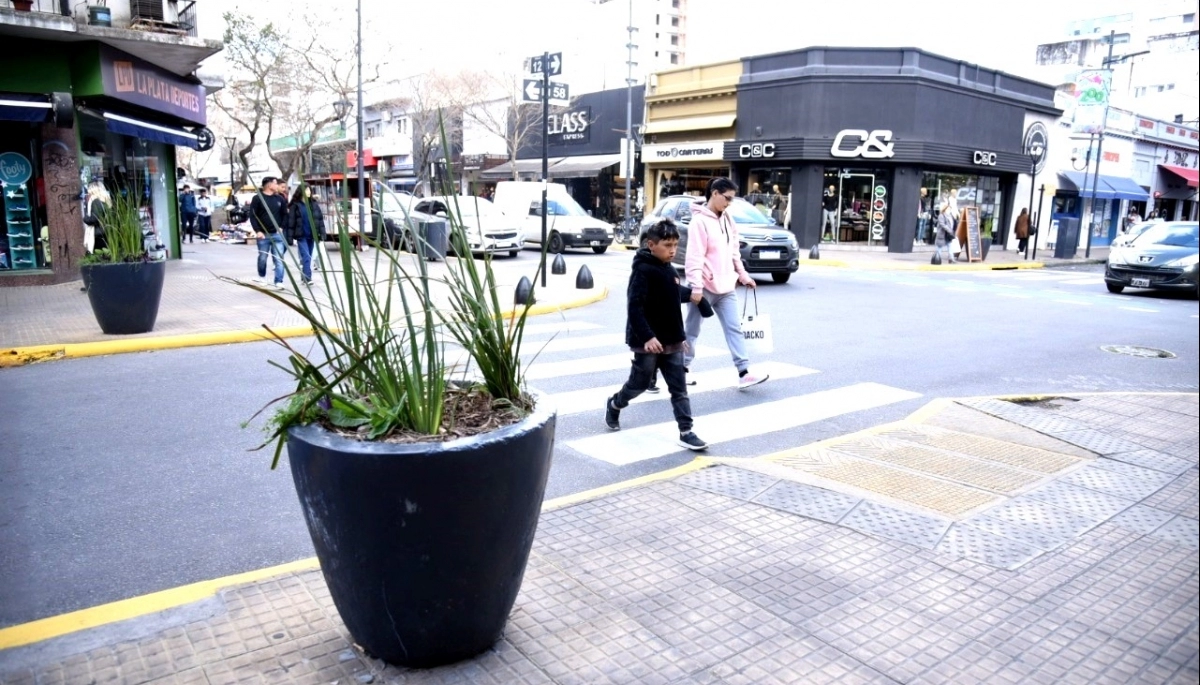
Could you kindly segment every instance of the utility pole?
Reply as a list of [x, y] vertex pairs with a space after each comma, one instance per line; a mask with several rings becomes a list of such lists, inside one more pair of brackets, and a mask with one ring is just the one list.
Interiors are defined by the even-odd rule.
[[356, 46], [357, 70], [357, 145], [356, 164], [357, 186], [359, 209], [359, 241], [365, 241], [366, 204], [363, 156], [364, 148], [363, 103], [362, 72], [362, 0], [357, 1], [357, 41]]
[[[1090, 258], [1090, 251], [1092, 240], [1092, 224], [1094, 223], [1097, 203], [1096, 190], [1102, 162], [1104, 134], [1107, 122], [1107, 117], [1109, 106], [1110, 94], [1106, 92], [1105, 107], [1098, 137], [1096, 174], [1093, 178], [1091, 196], [1091, 211], [1087, 228], [1088, 232], [1085, 250], [1085, 258]], [[1109, 88], [1111, 89], [1111, 65], [1115, 38], [1115, 30], [1111, 30], [1108, 42], [1108, 53], [1103, 63], [1103, 69], [1109, 72], [1108, 79]]]
[[548, 210], [547, 206], [548, 176], [548, 125], [550, 84], [549, 80], [550, 70], [549, 52], [544, 52], [541, 58], [542, 84], [542, 133], [541, 137], [542, 147], [542, 188], [541, 211], [541, 257], [539, 270], [541, 274], [541, 287], [547, 287], [546, 256], [548, 247], [547, 238], [547, 218]]
[[629, 229], [631, 216], [632, 186], [632, 177], [634, 170], [634, 142], [632, 118], [632, 94], [634, 81], [633, 74], [633, 68], [636, 64], [633, 60], [633, 51], [636, 46], [633, 41], [633, 36], [636, 29], [633, 20], [633, 0], [629, 0], [629, 19], [627, 27], [628, 38], [627, 45], [627, 73], [626, 144], [625, 193], [624, 212], [624, 220], [625, 230]]

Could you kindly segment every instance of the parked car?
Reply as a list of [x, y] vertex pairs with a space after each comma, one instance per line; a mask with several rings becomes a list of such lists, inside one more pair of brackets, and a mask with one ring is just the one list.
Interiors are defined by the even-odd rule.
[[[613, 242], [613, 229], [609, 224], [593, 217], [574, 200], [564, 185], [557, 183], [546, 183], [547, 202], [546, 213], [548, 252], [561, 253], [566, 248], [590, 248], [597, 254], [604, 253]], [[525, 241], [541, 246], [542, 202], [543, 182], [503, 181], [497, 184], [494, 197], [495, 205], [508, 216], [523, 219]]]
[[1131, 243], [1133, 239], [1148, 229], [1156, 223], [1162, 223], [1158, 220], [1149, 220], [1151, 221], [1140, 222], [1131, 226], [1123, 233], [1118, 234], [1111, 243], [1110, 248], [1123, 247]]
[[[740, 239], [740, 251], [743, 264], [748, 273], [769, 273], [775, 283], [787, 283], [791, 274], [798, 270], [799, 258], [798, 242], [792, 233], [777, 225], [775, 221], [742, 198], [736, 198], [726, 210], [736, 223]], [[685, 262], [688, 237], [687, 229], [692, 217], [693, 209], [704, 202], [703, 198], [689, 195], [668, 196], [659, 202], [652, 213], [642, 221], [641, 234], [649, 226], [663, 218], [669, 218], [675, 221], [680, 231], [681, 237], [674, 263], [681, 272]]]
[[415, 205], [416, 211], [441, 218], [448, 218], [457, 215], [466, 232], [472, 253], [477, 254], [506, 252], [515, 259], [519, 254], [524, 244], [524, 232], [521, 219], [507, 216], [487, 199], [474, 196], [436, 196], [419, 199]]
[[1200, 222], [1155, 222], [1126, 246], [1111, 248], [1105, 270], [1105, 280], [1108, 291], [1120, 294], [1126, 287], [1168, 290], [1188, 290], [1200, 299], [1200, 280], [1197, 275], [1198, 254], [1200, 254]]

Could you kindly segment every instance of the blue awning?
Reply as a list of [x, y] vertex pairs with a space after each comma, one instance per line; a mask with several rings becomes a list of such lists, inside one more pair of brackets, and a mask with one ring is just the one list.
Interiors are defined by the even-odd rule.
[[52, 105], [48, 98], [29, 98], [10, 95], [0, 96], [0, 120], [11, 121], [38, 122], [49, 121], [52, 110]]
[[1077, 193], [1082, 197], [1093, 197], [1093, 186], [1095, 199], [1105, 200], [1114, 199], [1123, 200], [1144, 201], [1149, 198], [1149, 194], [1130, 178], [1100, 174], [1098, 180], [1094, 174], [1087, 174], [1075, 171], [1059, 171], [1060, 189]]
[[104, 112], [103, 117], [107, 127], [112, 132], [173, 145], [190, 147], [197, 150], [200, 146], [200, 136], [180, 127], [144, 121], [110, 112]]

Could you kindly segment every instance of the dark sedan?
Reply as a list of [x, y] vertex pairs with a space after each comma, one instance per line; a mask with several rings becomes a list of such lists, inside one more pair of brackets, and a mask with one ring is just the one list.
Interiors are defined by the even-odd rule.
[[[748, 273], [769, 273], [776, 283], [787, 283], [791, 274], [798, 270], [799, 256], [799, 246], [795, 237], [744, 199], [736, 198], [727, 210], [736, 223], [740, 241], [740, 251], [742, 262]], [[674, 262], [680, 270], [684, 265], [687, 246], [687, 227], [691, 220], [693, 209], [703, 203], [703, 199], [697, 196], [679, 195], [661, 199], [654, 210], [642, 223], [642, 233], [650, 225], [663, 218], [671, 218], [678, 225], [681, 235], [680, 243]]]
[[1198, 253], [1200, 253], [1200, 223], [1194, 222], [1158, 222], [1135, 238], [1127, 246], [1111, 248], [1105, 270], [1105, 283], [1110, 292], [1121, 293], [1126, 287], [1189, 291], [1200, 298], [1200, 280], [1197, 276]]

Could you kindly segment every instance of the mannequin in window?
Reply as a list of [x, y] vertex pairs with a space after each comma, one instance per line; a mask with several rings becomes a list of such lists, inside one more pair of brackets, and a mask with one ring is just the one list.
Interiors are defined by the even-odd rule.
[[927, 188], [922, 187], [920, 191], [917, 226], [917, 230], [914, 240], [914, 244], [927, 243], [926, 234], [930, 222], [932, 205], [929, 197]]
[[660, 174], [659, 195], [659, 199], [666, 199], [669, 195], [669, 180], [666, 174]]
[[785, 205], [785, 200], [779, 186], [776, 184], [772, 186], [772, 193], [770, 205], [771, 215], [774, 220], [778, 223], [783, 223], [783, 212]]
[[831, 185], [823, 192], [822, 203], [822, 231], [823, 235], [822, 240], [827, 241], [832, 241], [834, 233], [838, 226], [838, 199], [835, 186]]

